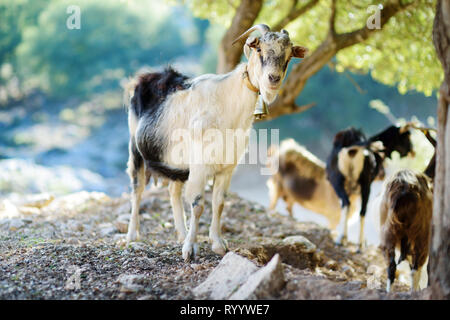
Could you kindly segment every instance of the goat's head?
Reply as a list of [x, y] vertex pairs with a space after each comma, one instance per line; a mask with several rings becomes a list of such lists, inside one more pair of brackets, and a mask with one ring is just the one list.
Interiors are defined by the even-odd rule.
[[[295, 46], [291, 43], [288, 32], [285, 29], [280, 32], [272, 32], [268, 26], [264, 24], [260, 24], [252, 27], [245, 32], [233, 42], [233, 44], [242, 39], [247, 38], [244, 47], [244, 53], [248, 60], [248, 70], [252, 83], [257, 85], [263, 98], [266, 103], [271, 103], [275, 98], [281, 86], [283, 80], [286, 74], [287, 67], [289, 62], [292, 57], [303, 58], [309, 49], [301, 46]], [[252, 36], [248, 37], [252, 32], [257, 30], [261, 32], [261, 37], [256, 37]]]

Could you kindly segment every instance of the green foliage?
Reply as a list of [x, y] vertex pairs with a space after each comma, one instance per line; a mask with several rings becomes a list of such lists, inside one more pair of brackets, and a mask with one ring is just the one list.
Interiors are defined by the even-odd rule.
[[[83, 0], [57, 0], [53, 1], [33, 0], [6, 1], [0, 0], [0, 66], [6, 62], [13, 63], [15, 72], [19, 72], [20, 78], [26, 84], [37, 84], [53, 96], [82, 95], [117, 87], [120, 79], [133, 73], [145, 65], [161, 65], [178, 57], [198, 53], [201, 44], [205, 39], [205, 32], [208, 25], [207, 21], [196, 21], [181, 7], [171, 7], [166, 4], [149, 0], [121, 1], [99, 0], [95, 1]], [[69, 5], [78, 5], [81, 10], [81, 29], [67, 29], [66, 22], [71, 14], [66, 12]]]
[[434, 90], [439, 87], [443, 77], [442, 68], [436, 56], [434, 47], [432, 43], [432, 28], [435, 5], [434, 1], [428, 1], [422, 0], [409, 11], [401, 12], [391, 19], [381, 32], [375, 34], [363, 43], [353, 46], [338, 53], [337, 58], [339, 72], [349, 67], [365, 72], [371, 72], [371, 76], [376, 80], [389, 85], [396, 84], [402, 94], [409, 90], [415, 90], [430, 96]]
[[7, 0], [0, 0], [0, 65], [6, 62], [12, 62], [15, 50], [22, 40], [22, 33], [25, 27], [36, 23], [38, 14], [46, 5], [48, 1], [42, 0], [17, 0], [13, 1]]
[[[380, 30], [371, 35], [368, 40], [340, 51], [336, 57], [337, 71], [342, 72], [346, 70], [368, 73], [376, 80], [387, 85], [395, 85], [402, 94], [409, 90], [415, 90], [423, 93], [428, 96], [439, 87], [443, 76], [442, 69], [436, 56], [432, 41], [432, 28], [435, 4], [435, 0], [416, 0], [410, 9], [396, 15]], [[314, 50], [325, 38], [328, 32], [331, 0], [322, 0], [312, 9], [290, 23], [284, 28], [289, 31], [293, 41]], [[336, 32], [341, 33], [349, 32], [364, 27], [369, 16], [374, 13], [367, 9], [372, 5], [385, 5], [389, 0], [376, 1], [364, 0], [345, 1], [338, 0], [336, 15]], [[222, 0], [214, 1], [190, 0], [186, 3], [196, 15], [228, 27], [238, 4], [238, 0], [232, 1]], [[265, 23], [272, 26], [276, 24], [292, 10], [293, 0], [266, 0], [256, 22]], [[304, 6], [310, 0], [299, 0], [296, 9]]]

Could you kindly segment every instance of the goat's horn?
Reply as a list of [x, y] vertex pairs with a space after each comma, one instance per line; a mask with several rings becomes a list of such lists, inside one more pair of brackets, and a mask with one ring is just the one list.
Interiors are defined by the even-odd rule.
[[240, 40], [249, 36], [252, 32], [256, 30], [260, 31], [262, 35], [270, 31], [270, 27], [265, 24], [259, 24], [250, 28], [237, 38], [232, 42], [232, 46], [233, 45]]

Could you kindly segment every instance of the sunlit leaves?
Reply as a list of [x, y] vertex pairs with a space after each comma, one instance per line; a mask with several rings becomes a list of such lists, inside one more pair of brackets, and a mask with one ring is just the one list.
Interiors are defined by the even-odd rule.
[[[365, 41], [342, 50], [337, 55], [336, 70], [341, 72], [346, 69], [359, 72], [370, 73], [373, 78], [385, 84], [396, 86], [402, 94], [409, 90], [416, 90], [430, 96], [439, 86], [443, 76], [442, 69], [436, 56], [432, 41], [432, 27], [434, 15], [435, 0], [424, 0], [408, 1], [404, 0], [403, 4], [412, 3], [408, 8], [392, 17], [388, 23], [380, 30], [374, 33]], [[313, 8], [303, 15], [291, 22], [285, 27], [289, 32], [293, 41], [306, 46], [313, 50], [324, 40], [328, 32], [331, 0], [322, 0]], [[385, 7], [391, 0], [374, 1], [368, 0], [338, 0], [335, 25], [336, 32], [341, 33], [350, 32], [365, 27], [369, 16], [375, 13], [368, 8], [375, 5]], [[239, 4], [239, 0], [226, 0], [212, 1], [190, 0], [186, 2], [196, 15], [209, 19], [214, 23], [222, 24], [228, 27], [234, 14], [235, 9]], [[293, 0], [266, 0], [256, 22], [265, 23], [272, 26], [276, 24], [292, 10]], [[296, 5], [296, 9], [306, 4], [308, 0], [299, 0]]]

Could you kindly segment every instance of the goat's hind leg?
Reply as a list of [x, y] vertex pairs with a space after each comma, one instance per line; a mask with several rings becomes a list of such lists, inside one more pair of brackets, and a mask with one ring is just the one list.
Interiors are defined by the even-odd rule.
[[270, 211], [274, 211], [276, 207], [276, 205], [280, 196], [280, 189], [278, 181], [277, 181], [272, 177], [268, 179], [266, 184], [269, 190], [269, 194], [270, 200], [269, 209]]
[[212, 242], [212, 251], [220, 255], [224, 255], [228, 250], [228, 246], [226, 240], [222, 238], [221, 231], [221, 225], [220, 221], [224, 206], [225, 195], [228, 189], [231, 180], [232, 172], [225, 172], [227, 173], [222, 173], [215, 176], [214, 183], [212, 203], [212, 209], [213, 213], [211, 225], [209, 232], [209, 237]]
[[171, 181], [169, 184], [170, 199], [174, 217], [174, 222], [177, 233], [177, 237], [178, 241], [182, 243], [186, 237], [186, 222], [184, 209], [182, 200], [181, 195], [182, 197], [182, 191], [183, 183], [178, 181]]
[[365, 217], [367, 209], [368, 202], [370, 194], [370, 182], [366, 181], [362, 182], [361, 183], [361, 200], [360, 221], [360, 228], [358, 246], [358, 251], [360, 254], [365, 247], [365, 238], [364, 231], [365, 221]]
[[128, 230], [126, 239], [127, 245], [131, 242], [139, 240], [139, 214], [140, 204], [142, 193], [145, 189], [146, 181], [145, 165], [142, 157], [135, 145], [133, 136], [130, 140], [129, 149], [129, 154], [128, 167], [127, 171], [129, 175], [131, 182], [132, 191], [131, 200], [131, 215], [128, 227]]

